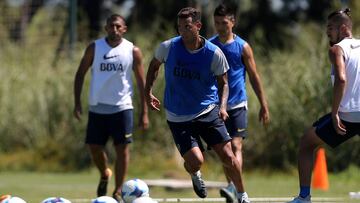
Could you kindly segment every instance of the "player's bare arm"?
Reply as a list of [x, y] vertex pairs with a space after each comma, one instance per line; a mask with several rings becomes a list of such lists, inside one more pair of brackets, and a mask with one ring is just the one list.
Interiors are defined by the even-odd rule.
[[145, 93], [145, 98], [147, 103], [153, 110], [160, 111], [160, 102], [152, 93], [152, 88], [155, 81], [158, 75], [161, 63], [160, 61], [155, 58], [153, 58], [150, 63], [147, 74], [146, 78]]
[[219, 97], [220, 103], [220, 110], [219, 115], [221, 119], [225, 121], [229, 116], [228, 117], [227, 108], [227, 103], [229, 92], [228, 82], [227, 73], [225, 72], [224, 74], [217, 76], [218, 90]]
[[143, 56], [141, 50], [137, 47], [135, 46], [133, 50], [133, 69], [137, 83], [137, 85], [139, 92], [141, 104], [141, 109], [139, 117], [139, 125], [143, 130], [148, 128], [149, 124], [148, 114], [148, 110], [147, 105], [145, 99], [145, 76], [144, 72], [143, 61], [142, 62]]
[[332, 114], [333, 124], [335, 129], [338, 134], [343, 135], [346, 133], [346, 130], [343, 124], [342, 124], [338, 114], [340, 103], [345, 91], [346, 83], [345, 64], [344, 62], [342, 49], [339, 46], [335, 45], [329, 49], [329, 56], [330, 60], [333, 65], [334, 69], [334, 82], [333, 93], [332, 110]]
[[246, 70], [249, 76], [249, 80], [252, 87], [260, 103], [259, 120], [261, 122], [265, 125], [265, 124], [269, 123], [270, 119], [269, 113], [268, 106], [265, 96], [260, 77], [257, 71], [255, 60], [254, 58], [252, 49], [250, 45], [246, 43], [244, 46], [243, 57], [246, 68]]
[[82, 110], [81, 99], [81, 95], [84, 79], [84, 78], [86, 74], [93, 62], [95, 46], [95, 43], [91, 43], [86, 49], [79, 66], [75, 76], [74, 87], [74, 103], [75, 101], [74, 108], [74, 115], [79, 121], [81, 118]]

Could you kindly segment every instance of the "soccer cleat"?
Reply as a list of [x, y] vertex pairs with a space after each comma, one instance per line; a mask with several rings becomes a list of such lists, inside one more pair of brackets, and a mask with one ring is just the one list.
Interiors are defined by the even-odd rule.
[[221, 188], [219, 192], [220, 192], [220, 196], [224, 197], [225, 199], [226, 197], [226, 203], [238, 203], [236, 196], [237, 193], [234, 184], [230, 183], [227, 187], [223, 188]]
[[107, 190], [107, 186], [110, 178], [112, 174], [112, 173], [111, 169], [107, 168], [105, 173], [107, 174], [107, 177], [101, 177], [101, 178], [98, 185], [97, 190], [97, 195], [98, 197], [102, 196], [106, 196]]
[[250, 200], [246, 192], [242, 193], [240, 197], [238, 199], [238, 203], [250, 203]]
[[286, 202], [289, 203], [311, 203], [311, 197], [309, 194], [307, 197], [303, 198], [299, 196], [294, 198], [292, 201]]
[[205, 198], [207, 195], [207, 191], [204, 180], [202, 179], [200, 171], [197, 171], [195, 174], [191, 175], [192, 182], [193, 186], [193, 188], [196, 194], [201, 198]]

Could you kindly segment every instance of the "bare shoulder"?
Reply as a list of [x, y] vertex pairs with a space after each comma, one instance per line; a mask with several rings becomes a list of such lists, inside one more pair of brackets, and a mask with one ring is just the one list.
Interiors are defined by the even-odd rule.
[[135, 46], [133, 48], [133, 55], [136, 57], [141, 57], [142, 55], [141, 49], [139, 47]]
[[246, 42], [243, 46], [243, 55], [249, 57], [253, 55], [253, 51], [252, 48], [249, 43]]
[[342, 48], [338, 45], [334, 45], [329, 48], [329, 53], [338, 54], [338, 53], [342, 54], [343, 53]]
[[83, 60], [87, 61], [88, 63], [92, 63], [93, 57], [94, 59], [95, 49], [95, 42], [93, 42], [89, 44], [85, 50], [85, 52], [83, 56]]
[[141, 49], [137, 46], [134, 45], [133, 50], [133, 52], [141, 52]]
[[334, 45], [329, 48], [329, 53], [328, 51], [330, 58], [334, 58], [334, 57], [343, 55], [343, 51], [341, 47], [337, 45]]
[[249, 43], [247, 42], [245, 42], [243, 46], [244, 49], [252, 49]]
[[93, 53], [95, 49], [95, 42], [93, 42], [89, 44], [85, 50], [85, 53], [90, 53], [88, 52]]

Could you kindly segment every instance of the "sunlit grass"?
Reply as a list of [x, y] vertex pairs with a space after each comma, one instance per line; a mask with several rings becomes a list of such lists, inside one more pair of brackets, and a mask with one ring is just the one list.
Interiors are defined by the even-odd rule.
[[[89, 199], [94, 198], [98, 179], [98, 174], [95, 170], [92, 170], [80, 173], [39, 173], [17, 172], [4, 172], [0, 173], [0, 188], [1, 194], [11, 194], [21, 197], [29, 202], [39, 202], [47, 197], [54, 196], [61, 196], [70, 199]], [[250, 172], [246, 171], [244, 176], [245, 180], [245, 186], [247, 191], [251, 197], [290, 197], [295, 196], [298, 192], [297, 175], [292, 173], [284, 173], [278, 172], [266, 173], [259, 171]], [[312, 190], [313, 197], [329, 197], [348, 198], [349, 192], [359, 190], [360, 172], [360, 168], [351, 167], [350, 169], [338, 174], [329, 174], [330, 187], [328, 191]], [[191, 188], [187, 189], [171, 190], [161, 187], [151, 187], [150, 191], [152, 198], [197, 198]], [[130, 171], [128, 178], [155, 179], [163, 178], [161, 174], [156, 174], [152, 171], [145, 171], [141, 174], [134, 174]], [[219, 197], [217, 189], [209, 189], [209, 197]], [[111, 195], [113, 188], [113, 179], [109, 186], [109, 190], [108, 195]], [[190, 181], [190, 177], [184, 176], [182, 179]], [[215, 180], [208, 178], [205, 172], [204, 178], [207, 180]], [[179, 174], [184, 173], [182, 169], [178, 169]], [[223, 174], [219, 173], [219, 176]], [[224, 179], [220, 179], [222, 182]]]

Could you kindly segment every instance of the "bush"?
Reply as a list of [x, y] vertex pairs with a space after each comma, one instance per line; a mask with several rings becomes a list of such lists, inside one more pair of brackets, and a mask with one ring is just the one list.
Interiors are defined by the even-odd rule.
[[[1, 170], [7, 169], [46, 170], [62, 171], [69, 170], [79, 170], [89, 167], [91, 163], [84, 142], [85, 130], [87, 117], [86, 110], [89, 75], [84, 85], [82, 101], [84, 108], [83, 122], [78, 122], [73, 117], [73, 83], [74, 75], [86, 45], [80, 43], [72, 56], [73, 60], [64, 57], [66, 49], [62, 50], [59, 55], [55, 55], [61, 32], [55, 32], [51, 43], [35, 44], [38, 38], [21, 45], [8, 42], [0, 47], [2, 67], [0, 71], [0, 140], [0, 155]], [[296, 166], [298, 141], [306, 127], [310, 126], [319, 116], [330, 110], [331, 94], [331, 87], [329, 78], [330, 66], [327, 55], [327, 39], [322, 29], [317, 25], [307, 24], [299, 31], [296, 46], [291, 51], [265, 50], [250, 42], [254, 50], [259, 71], [261, 75], [269, 104], [271, 116], [271, 124], [266, 128], [262, 128], [257, 120], [259, 105], [249, 83], [248, 85], [249, 101], [249, 137], [244, 144], [245, 156], [245, 167], [267, 167], [285, 169], [290, 169]], [[132, 152], [137, 161], [142, 157], [151, 155], [152, 160], [158, 159], [159, 154], [166, 155], [160, 158], [171, 160], [167, 163], [174, 163], [174, 147], [172, 137], [165, 120], [164, 109], [159, 113], [150, 111], [151, 127], [146, 133], [136, 129], [134, 133], [135, 142], [132, 146]], [[334, 171], [340, 171], [352, 164], [360, 166], [358, 156], [360, 149], [360, 139], [356, 138], [337, 149], [328, 151], [329, 168]], [[173, 35], [172, 27], [168, 27], [162, 40], [150, 32], [145, 32], [135, 29], [130, 31], [126, 37], [132, 40], [142, 49], [144, 56], [144, 66], [147, 67], [157, 45], [161, 41]], [[154, 87], [154, 94], [162, 100], [164, 87], [163, 69], [161, 71]], [[35, 37], [38, 33], [49, 33], [46, 27], [35, 27], [45, 25], [39, 22], [34, 24], [27, 35]], [[139, 103], [137, 89], [135, 88], [134, 107], [136, 123]], [[215, 154], [211, 151], [206, 158], [216, 162]], [[53, 66], [54, 59], [58, 61], [57, 66]], [[114, 153], [110, 149], [111, 155], [111, 161]], [[268, 52], [264, 58], [263, 52]], [[41, 17], [38, 21], [46, 19]]]

